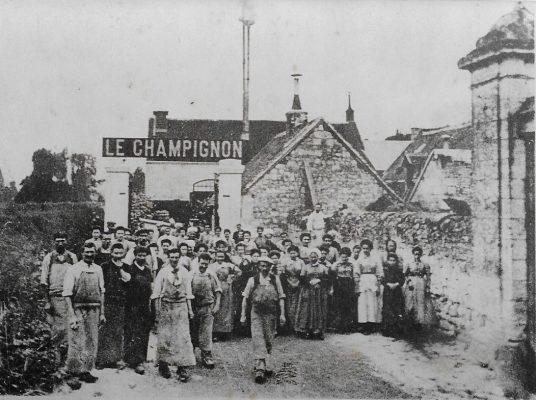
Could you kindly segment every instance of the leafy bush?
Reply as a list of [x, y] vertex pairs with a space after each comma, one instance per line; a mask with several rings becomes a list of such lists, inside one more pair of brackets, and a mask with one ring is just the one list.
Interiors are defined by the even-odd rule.
[[37, 256], [44, 247], [51, 251], [54, 232], [62, 230], [67, 232], [69, 236], [68, 248], [78, 252], [85, 239], [89, 238], [92, 225], [102, 217], [102, 209], [97, 205], [89, 203], [57, 203], [52, 206], [45, 204], [34, 204], [14, 205], [0, 211], [0, 291], [0, 394], [44, 394], [52, 391], [58, 366], [54, 364], [54, 350], [51, 345], [50, 336], [39, 288], [40, 267]]

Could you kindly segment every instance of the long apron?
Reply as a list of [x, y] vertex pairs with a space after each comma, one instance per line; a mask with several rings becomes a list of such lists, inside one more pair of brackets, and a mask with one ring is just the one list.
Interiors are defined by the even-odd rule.
[[98, 348], [98, 331], [100, 312], [101, 293], [97, 273], [94, 271], [82, 271], [78, 281], [78, 286], [72, 300], [75, 315], [79, 322], [77, 329], [68, 328], [68, 344], [69, 344], [66, 364], [67, 372], [77, 374], [91, 371], [94, 367]]
[[187, 302], [186, 301], [186, 290], [184, 284], [184, 278], [179, 285], [176, 286], [167, 279], [164, 279], [163, 296], [161, 300], [158, 331], [158, 340], [157, 351], [159, 360], [174, 365], [183, 367], [190, 366], [194, 366], [196, 362], [191, 340]]
[[272, 344], [275, 333], [275, 326], [277, 311], [277, 305], [279, 297], [277, 290], [272, 283], [265, 285], [257, 285], [251, 296], [251, 330], [254, 358], [257, 360], [265, 360], [272, 350]]
[[379, 288], [379, 283], [375, 273], [362, 273], [360, 279], [359, 285], [360, 293], [358, 300], [358, 323], [379, 322], [378, 303], [378, 298], [377, 291]]

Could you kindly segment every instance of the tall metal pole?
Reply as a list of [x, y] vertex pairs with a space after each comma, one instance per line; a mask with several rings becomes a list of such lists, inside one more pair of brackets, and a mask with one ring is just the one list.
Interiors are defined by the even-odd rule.
[[242, 140], [249, 140], [250, 127], [249, 118], [249, 84], [250, 76], [249, 78], [250, 60], [250, 28], [254, 21], [249, 19], [241, 18], [240, 20], [243, 25], [243, 119], [242, 134], [241, 136]]

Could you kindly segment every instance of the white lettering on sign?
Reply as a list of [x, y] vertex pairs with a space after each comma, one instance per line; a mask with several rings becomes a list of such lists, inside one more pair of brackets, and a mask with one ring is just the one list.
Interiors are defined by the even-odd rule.
[[120, 156], [123, 157], [125, 156], [123, 147], [124, 141], [124, 139], [118, 139], [116, 143], [116, 156]]
[[242, 157], [242, 141], [234, 141], [233, 144], [233, 158], [236, 158], [241, 159]]
[[154, 155], [154, 142], [153, 140], [149, 140], [146, 142], [145, 151], [145, 157], [153, 157]]
[[216, 162], [225, 158], [241, 159], [243, 146], [241, 140], [193, 139], [177, 139], [154, 137], [149, 138], [103, 138], [103, 144], [102, 155], [105, 157], [144, 157], [161, 161], [211, 162]]
[[106, 139], [105, 142], [105, 156], [109, 156], [113, 157], [114, 155], [114, 153], [110, 151], [110, 139]]
[[208, 147], [209, 144], [208, 141], [202, 140], [199, 145], [199, 154], [200, 156], [205, 158], [208, 157], [209, 152]]
[[211, 141], [211, 148], [210, 157], [213, 158], [220, 158], [220, 146], [221, 142], [219, 142]]
[[222, 157], [227, 158], [230, 156], [231, 150], [231, 143], [228, 141], [224, 141], [221, 146], [222, 150]]
[[143, 153], [143, 152], [142, 148], [139, 148], [143, 145], [143, 141], [140, 139], [136, 139], [138, 140], [134, 140], [133, 145], [133, 154], [138, 157], [141, 157]]
[[192, 142], [189, 140], [184, 140], [183, 143], [183, 157], [186, 157], [186, 152], [190, 150], [191, 150], [192, 146]]
[[159, 140], [158, 147], [156, 155], [156, 157], [163, 156], [165, 156], [166, 155], [164, 142], [163, 140]]
[[175, 143], [172, 141], [169, 142], [169, 157], [180, 157], [180, 150], [181, 142], [180, 140], [176, 140]]

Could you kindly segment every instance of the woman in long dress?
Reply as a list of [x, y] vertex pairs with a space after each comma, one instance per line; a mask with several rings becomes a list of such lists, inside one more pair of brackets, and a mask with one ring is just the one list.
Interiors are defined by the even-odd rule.
[[371, 253], [373, 246], [370, 240], [365, 239], [361, 243], [361, 252], [356, 263], [356, 267], [354, 271], [358, 296], [358, 322], [364, 334], [370, 334], [381, 320], [379, 306], [380, 286], [383, 276], [383, 270], [380, 259]]
[[340, 254], [340, 259], [334, 263], [332, 267], [335, 277], [333, 287], [333, 312], [335, 319], [333, 322], [334, 328], [338, 331], [344, 333], [350, 332], [354, 328], [357, 317], [357, 312], [356, 289], [354, 279], [354, 266], [350, 260], [351, 254], [351, 250], [347, 247], [342, 247]]
[[432, 324], [434, 319], [434, 313], [430, 295], [430, 288], [431, 270], [430, 265], [421, 261], [423, 251], [421, 247], [416, 246], [412, 249], [413, 259], [407, 263], [405, 269], [406, 282], [404, 287], [405, 305], [406, 311], [411, 322], [414, 324], [415, 328], [420, 329], [423, 325], [427, 326]]
[[282, 266], [281, 281], [286, 297], [285, 305], [286, 307], [286, 318], [289, 329], [293, 332], [295, 329], [295, 323], [296, 313], [298, 306], [300, 291], [300, 276], [301, 272], [305, 267], [303, 260], [298, 257], [299, 249], [297, 246], [290, 246], [288, 249], [288, 258], [284, 259]]
[[216, 275], [219, 281], [222, 291], [220, 303], [220, 310], [215, 314], [214, 318], [213, 331], [215, 338], [222, 340], [227, 338], [233, 329], [233, 323], [235, 312], [233, 298], [233, 293], [232, 282], [236, 275], [240, 273], [239, 268], [230, 262], [225, 262], [225, 253], [222, 251], [216, 251], [216, 262], [209, 267]]
[[300, 336], [305, 336], [309, 338], [323, 340], [327, 322], [327, 302], [329, 279], [329, 272], [328, 268], [318, 262], [319, 256], [318, 251], [311, 251], [309, 254], [310, 263], [305, 265], [300, 274], [300, 279], [302, 282], [296, 315], [295, 328], [296, 333]]
[[384, 270], [384, 284], [383, 297], [382, 320], [382, 331], [385, 336], [392, 336], [400, 334], [402, 330], [405, 313], [405, 307], [402, 289], [405, 279], [402, 269], [399, 266], [399, 257], [394, 253], [388, 253], [383, 264]]

